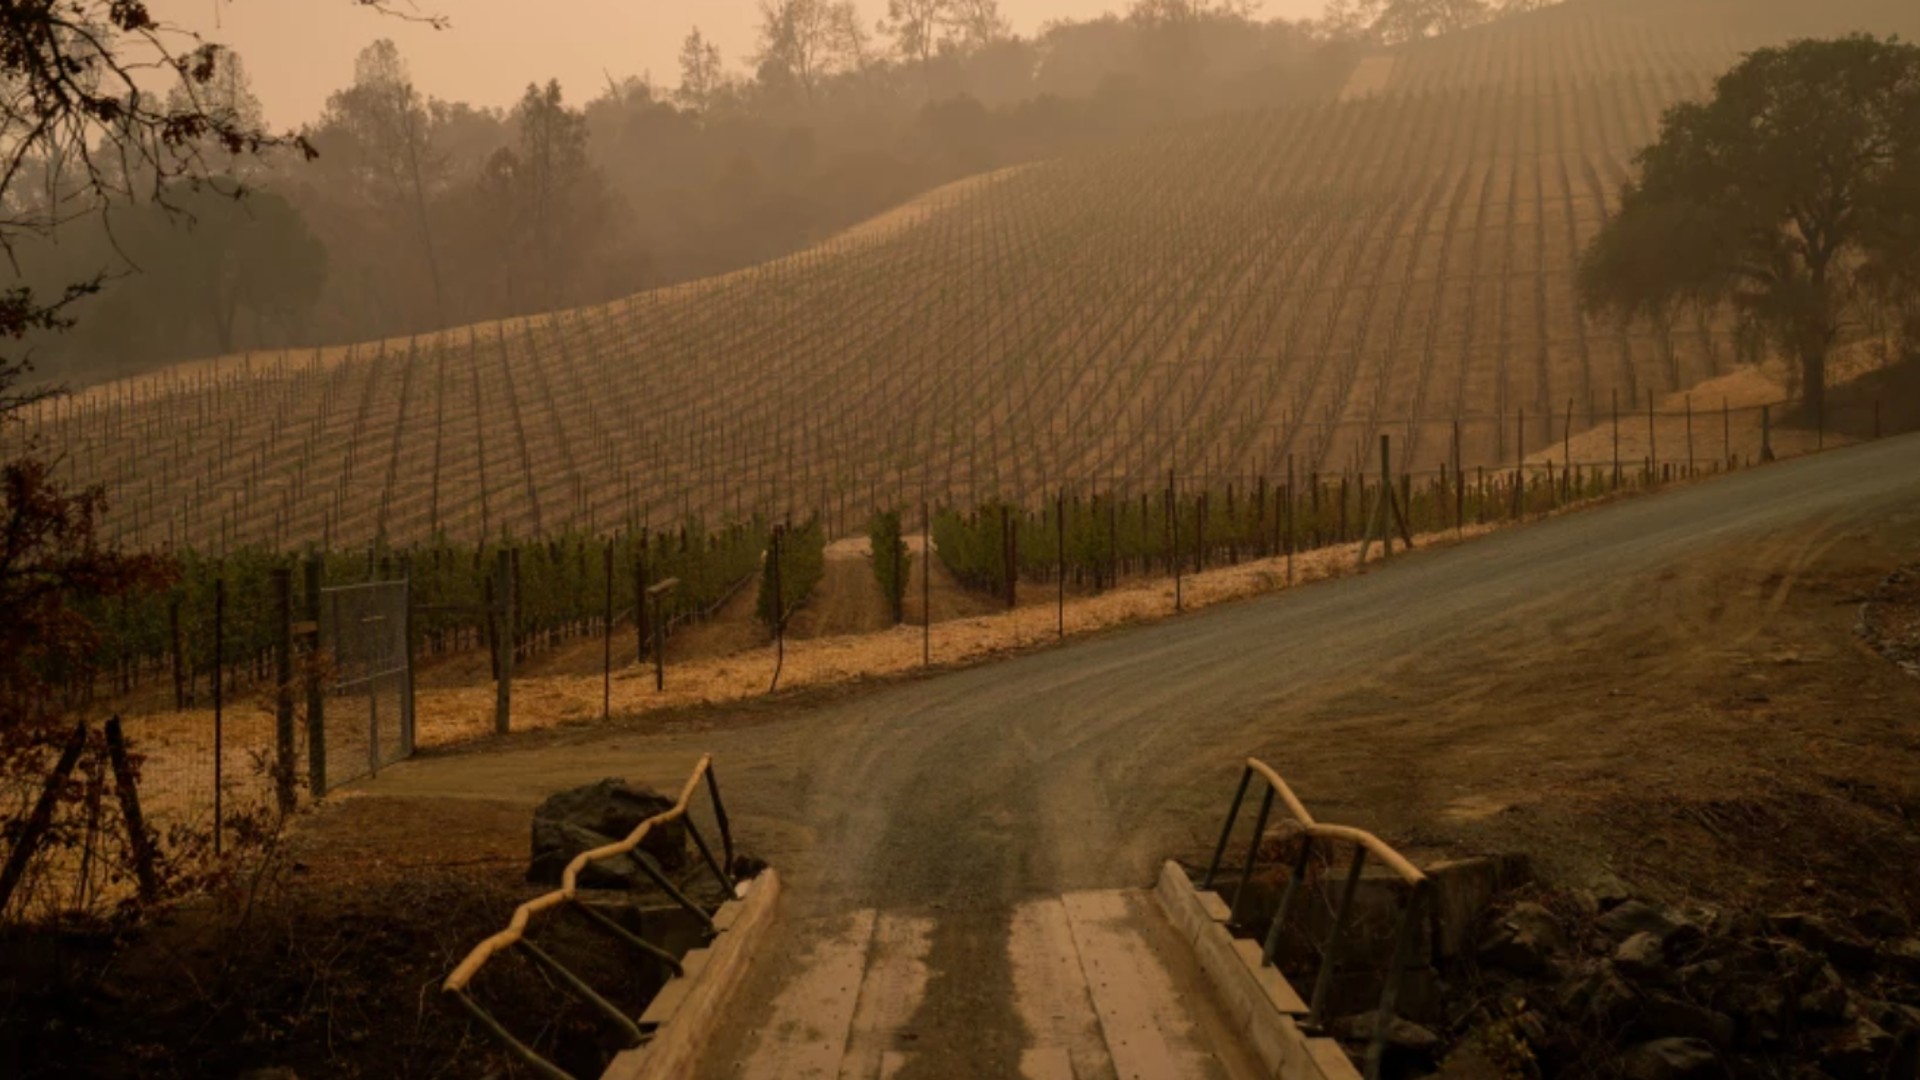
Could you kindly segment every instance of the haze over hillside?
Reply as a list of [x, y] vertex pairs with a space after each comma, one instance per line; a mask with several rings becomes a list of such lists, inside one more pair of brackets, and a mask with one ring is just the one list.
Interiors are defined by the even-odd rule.
[[1519, 413], [1597, 421], [1613, 404], [1689, 387], [1734, 365], [1733, 345], [1709, 323], [1690, 321], [1668, 339], [1582, 322], [1573, 292], [1572, 269], [1669, 102], [1699, 94], [1744, 50], [1796, 36], [1862, 29], [1913, 32], [1920, 17], [1904, 3], [1571, 0], [1561, 8], [1394, 50], [1358, 65], [1341, 102], [1238, 113], [954, 185], [882, 221], [806, 253], [739, 273], [593, 307], [339, 349], [263, 354], [101, 388], [43, 409], [39, 423], [77, 477], [111, 483], [120, 524], [142, 540], [210, 545], [517, 533], [851, 504], [854, 512], [919, 500], [1031, 499], [1060, 488], [1149, 490], [1170, 472], [1244, 477], [1351, 468], [1383, 433], [1423, 468], [1449, 457], [1454, 422], [1464, 421], [1466, 465], [1502, 462], [1550, 440], [1548, 425], [1514, 426]]

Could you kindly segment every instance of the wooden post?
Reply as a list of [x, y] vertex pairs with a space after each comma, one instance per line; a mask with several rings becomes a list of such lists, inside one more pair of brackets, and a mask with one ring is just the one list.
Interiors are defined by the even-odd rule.
[[1289, 588], [1295, 584], [1294, 566], [1295, 542], [1295, 470], [1294, 455], [1288, 455], [1284, 519], [1284, 549], [1286, 560], [1286, 577]]
[[1457, 538], [1464, 538], [1464, 500], [1466, 487], [1462, 458], [1462, 445], [1460, 421], [1455, 419], [1453, 429], [1454, 520]]
[[1762, 435], [1761, 458], [1762, 462], [1771, 462], [1775, 460], [1770, 441], [1770, 405], [1762, 405]]
[[120, 716], [114, 715], [108, 721], [105, 729], [108, 752], [115, 779], [115, 788], [127, 825], [127, 833], [141, 899], [152, 900], [159, 893], [159, 882], [155, 867], [153, 839], [145, 823], [131, 764], [126, 748]]
[[1647, 393], [1647, 410], [1649, 434], [1649, 483], [1657, 483], [1659, 474], [1659, 460], [1657, 450], [1657, 430], [1655, 414], [1653, 393], [1650, 389]]
[[781, 557], [784, 526], [776, 525], [771, 534], [768, 567], [772, 580], [774, 642], [776, 647], [776, 665], [769, 688], [769, 694], [776, 692], [784, 660], [784, 628], [785, 616], [783, 587], [781, 573]]
[[1685, 414], [1685, 432], [1687, 451], [1687, 476], [1690, 480], [1695, 474], [1696, 460], [1693, 437], [1693, 415], [1691, 407], [1691, 396], [1689, 392], [1684, 396]]
[[309, 791], [312, 798], [322, 798], [328, 789], [326, 724], [324, 719], [326, 684], [329, 680], [326, 670], [325, 652], [327, 645], [323, 637], [321, 616], [324, 581], [324, 558], [316, 553], [308, 556], [305, 565], [305, 598], [307, 622], [311, 630], [310, 668], [307, 691], [307, 727]]
[[293, 686], [292, 581], [291, 567], [274, 567], [271, 577], [275, 603], [276, 731], [276, 754], [275, 783], [280, 813], [291, 814], [296, 808], [294, 779], [295, 763], [295, 732]]
[[1563, 484], [1565, 485], [1564, 498], [1569, 499], [1573, 497], [1572, 481], [1573, 465], [1571, 458], [1571, 429], [1575, 400], [1570, 397], [1563, 427], [1563, 451], [1562, 470]]
[[59, 794], [73, 770], [85, 746], [87, 732], [86, 723], [82, 721], [74, 727], [52, 771], [48, 775], [38, 798], [23, 827], [16, 837], [4, 866], [0, 866], [0, 910], [4, 910], [51, 824]]
[[1176, 614], [1183, 610], [1183, 567], [1179, 552], [1179, 542], [1177, 494], [1177, 480], [1175, 474], [1170, 470], [1167, 497], [1167, 523], [1169, 542], [1168, 560], [1174, 574]]
[[1064, 608], [1066, 575], [1065, 558], [1066, 545], [1065, 536], [1066, 524], [1064, 514], [1064, 494], [1063, 490], [1056, 493], [1055, 521], [1057, 540], [1057, 638], [1064, 641]]
[[1722, 459], [1724, 468], [1730, 471], [1733, 467], [1736, 458], [1731, 449], [1730, 414], [1730, 402], [1728, 398], [1723, 396], [1723, 452]]
[[1390, 558], [1393, 552], [1393, 484], [1390, 453], [1390, 436], [1383, 433], [1380, 437], [1380, 456], [1381, 470], [1379, 518], [1384, 548], [1384, 557]]
[[[1359, 563], [1364, 565], [1372, 544], [1377, 537], [1383, 542], [1383, 558], [1390, 558], [1393, 551], [1393, 536], [1394, 520], [1398, 513], [1393, 494], [1394, 485], [1391, 471], [1390, 448], [1390, 436], [1383, 433], [1380, 437], [1381, 465], [1381, 481], [1374, 511], [1368, 522], [1359, 555]], [[1364, 494], [1364, 481], [1361, 488]]]
[[496, 734], [506, 735], [511, 729], [511, 691], [514, 663], [516, 618], [512, 551], [501, 549], [496, 558], [493, 617], [495, 626], [494, 638], [497, 661], [495, 724]]
[[1017, 590], [1019, 571], [1019, 557], [1018, 544], [1019, 518], [1011, 512], [1011, 508], [1003, 504], [1002, 509], [1003, 532], [1006, 599], [1008, 611], [1017, 609]]
[[1617, 388], [1612, 393], [1612, 489], [1617, 491], [1621, 481], [1619, 396]]
[[664, 614], [664, 597], [678, 585], [678, 579], [670, 578], [647, 588], [644, 598], [653, 604], [653, 625], [652, 650], [655, 661], [657, 692], [664, 692], [664, 663], [667, 629], [667, 621]]
[[1209, 493], [1205, 487], [1203, 478], [1203, 485], [1197, 496], [1195, 507], [1196, 518], [1195, 541], [1195, 573], [1203, 572], [1207, 567], [1206, 536], [1207, 515], [1209, 507]]
[[1117, 509], [1118, 501], [1116, 494], [1110, 489], [1106, 504], [1108, 530], [1108, 552], [1106, 582], [1106, 587], [1110, 589], [1116, 587], [1119, 570]]

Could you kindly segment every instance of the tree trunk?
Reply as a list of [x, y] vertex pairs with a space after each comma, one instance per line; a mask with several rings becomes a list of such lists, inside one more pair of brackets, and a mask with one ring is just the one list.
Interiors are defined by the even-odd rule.
[[413, 209], [420, 232], [432, 291], [437, 329], [445, 329], [449, 324], [445, 307], [440, 270], [426, 203], [418, 149], [413, 133], [410, 129], [407, 142], [409, 175], [411, 180]]
[[1800, 356], [1803, 406], [1809, 421], [1819, 421], [1825, 414], [1827, 347], [1822, 343], [1804, 345]]

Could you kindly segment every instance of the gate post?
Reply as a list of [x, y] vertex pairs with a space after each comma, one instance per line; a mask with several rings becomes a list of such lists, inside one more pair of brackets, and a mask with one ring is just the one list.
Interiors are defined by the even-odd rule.
[[312, 796], [317, 799], [327, 792], [325, 725], [324, 714], [326, 676], [319, 665], [325, 646], [321, 616], [324, 581], [324, 564], [322, 556], [310, 553], [304, 566], [306, 614], [311, 631], [310, 669], [308, 673], [307, 711], [309, 786]]

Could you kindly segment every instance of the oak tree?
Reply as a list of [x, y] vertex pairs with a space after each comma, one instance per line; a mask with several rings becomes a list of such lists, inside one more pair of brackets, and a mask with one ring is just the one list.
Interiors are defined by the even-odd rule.
[[1580, 270], [1580, 292], [1589, 311], [1663, 320], [1679, 306], [1730, 307], [1740, 320], [1793, 362], [1807, 410], [1817, 417], [1824, 408], [1828, 356], [1845, 329], [1863, 316], [1863, 307], [1914, 276], [1912, 240], [1920, 236], [1916, 160], [1920, 160], [1920, 48], [1864, 35], [1757, 50], [1719, 79], [1709, 100], [1674, 105], [1663, 118], [1659, 140], [1638, 155], [1639, 178], [1624, 187], [1620, 208], [1589, 247]]

